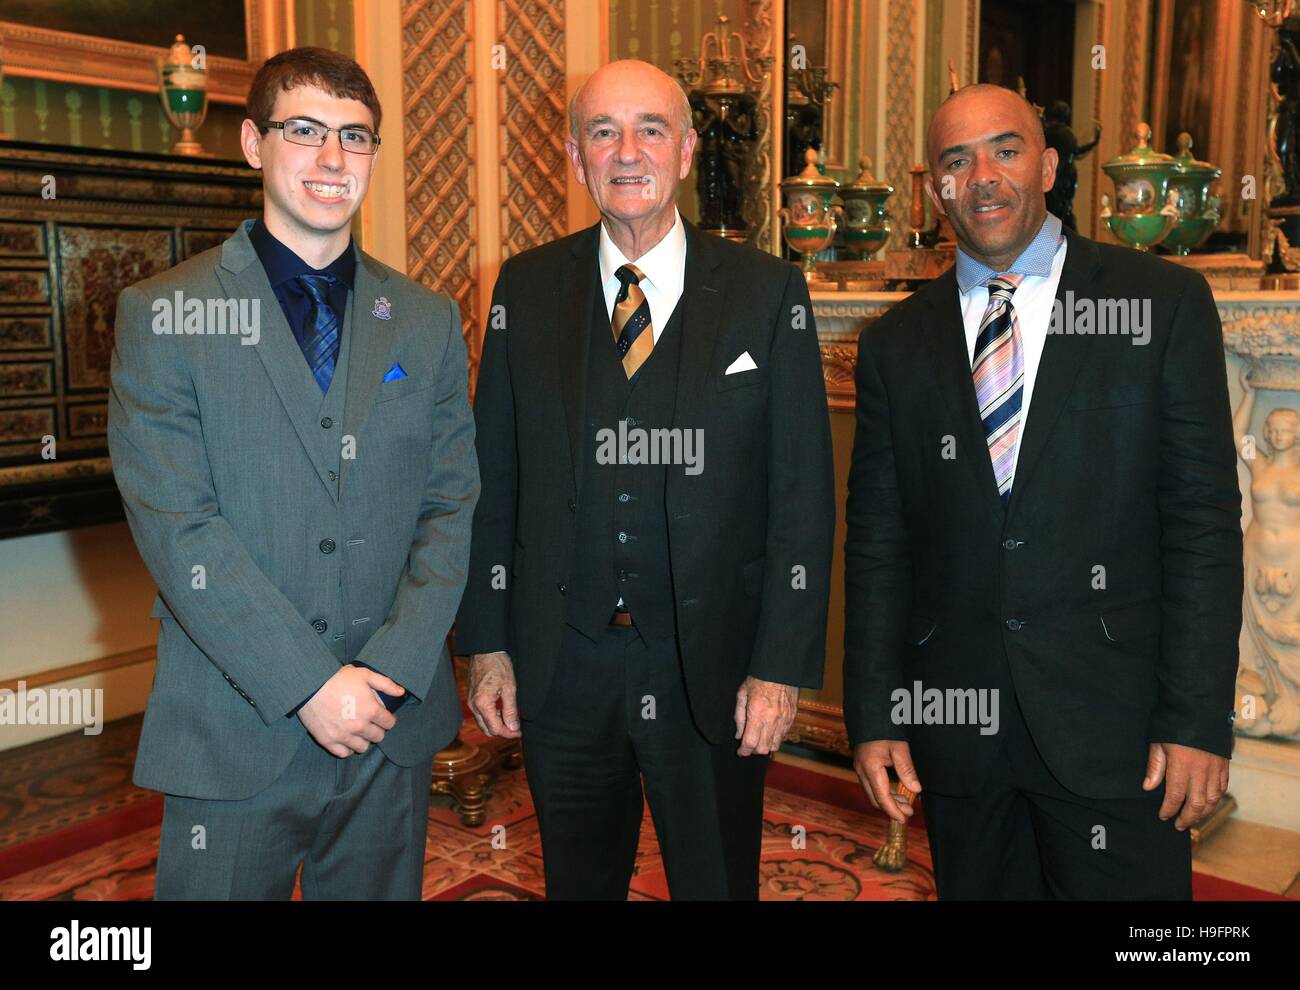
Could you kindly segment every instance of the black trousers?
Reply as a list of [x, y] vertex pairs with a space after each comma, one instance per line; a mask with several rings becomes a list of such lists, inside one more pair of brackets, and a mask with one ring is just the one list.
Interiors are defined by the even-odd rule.
[[[921, 797], [940, 899], [980, 899], [1191, 900], [1191, 831], [1177, 832], [1173, 819], [1161, 822], [1156, 815], [1164, 797], [1164, 784], [1150, 792], [1141, 791], [1141, 779], [1134, 779], [1132, 798], [1100, 799], [1082, 797], [1066, 789], [1049, 771], [1030, 735], [1015, 697], [1003, 702], [1004, 747], [980, 790], [971, 797], [951, 797], [924, 791]], [[924, 788], [924, 770], [917, 768]]]
[[522, 720], [522, 743], [527, 776], [538, 815], [548, 899], [625, 900], [633, 872], [645, 798], [649, 803], [672, 899], [758, 899], [763, 790], [769, 756], [737, 756], [738, 740], [712, 746], [692, 722], [676, 642], [647, 644], [634, 627], [609, 627], [596, 643], [566, 626], [560, 662], [542, 708], [533, 720]]

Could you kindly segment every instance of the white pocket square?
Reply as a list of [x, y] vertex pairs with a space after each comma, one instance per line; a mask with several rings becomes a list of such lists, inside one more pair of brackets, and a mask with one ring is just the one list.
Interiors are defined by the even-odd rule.
[[750, 370], [755, 370], [757, 367], [754, 361], [746, 350], [725, 369], [724, 375], [729, 375]]

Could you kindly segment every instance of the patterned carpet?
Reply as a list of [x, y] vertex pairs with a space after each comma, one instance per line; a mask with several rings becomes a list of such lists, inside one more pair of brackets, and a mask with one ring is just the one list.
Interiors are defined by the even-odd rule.
[[[135, 787], [130, 780], [141, 719], [136, 717], [109, 724], [98, 738], [73, 734], [0, 754], [0, 900], [60, 899], [64, 900], [145, 899], [151, 897], [162, 806], [159, 795]], [[867, 809], [856, 785], [798, 768], [774, 763], [766, 792], [761, 897], [772, 900], [921, 900], [935, 897], [924, 830], [910, 829], [909, 866], [896, 875], [876, 870], [870, 856], [886, 840], [887, 822]], [[449, 797], [433, 797], [429, 818], [423, 898], [429, 900], [540, 899], [544, 888], [536, 817], [522, 770], [502, 771], [488, 803], [486, 823], [474, 829], [463, 825]], [[669, 893], [648, 810], [643, 825], [631, 895], [632, 899], [666, 899]], [[482, 740], [472, 720], [466, 721], [461, 738], [472, 743]]]
[[[0, 900], [130, 900], [151, 898], [162, 809], [161, 796], [134, 786], [130, 778], [141, 721], [139, 716], [108, 724], [98, 737], [71, 734], [0, 754]], [[909, 827], [908, 864], [900, 873], [887, 873], [875, 868], [871, 855], [887, 840], [887, 820], [869, 808], [856, 783], [788, 764], [773, 763], [767, 778], [760, 897], [765, 900], [934, 900], [935, 888], [924, 828]], [[449, 797], [433, 796], [429, 815], [423, 895], [424, 900], [541, 899], [544, 887], [537, 822], [523, 770], [502, 770], [488, 802], [485, 823], [475, 829], [464, 826]], [[630, 898], [641, 900], [668, 899], [666, 879], [648, 810], [644, 817]], [[1276, 895], [1198, 873], [1194, 875], [1194, 894], [1197, 900], [1277, 899]], [[470, 718], [461, 731], [465, 742], [484, 742]]]

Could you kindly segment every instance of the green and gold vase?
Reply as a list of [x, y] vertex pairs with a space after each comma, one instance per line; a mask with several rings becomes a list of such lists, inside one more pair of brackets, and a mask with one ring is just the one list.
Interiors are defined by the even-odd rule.
[[809, 147], [805, 153], [806, 167], [797, 175], [783, 180], [780, 185], [785, 195], [786, 205], [778, 211], [782, 225], [782, 232], [786, 242], [794, 251], [802, 255], [802, 268], [806, 278], [814, 277], [814, 256], [829, 247], [834, 238], [844, 208], [831, 203], [839, 187], [839, 183], [833, 177], [822, 175], [816, 167], [817, 151]]
[[193, 132], [203, 123], [207, 110], [206, 94], [208, 75], [206, 68], [186, 43], [183, 35], [178, 34], [165, 60], [159, 59], [157, 65], [160, 93], [164, 110], [170, 122], [181, 131], [181, 139], [174, 144], [171, 150], [174, 155], [203, 156], [207, 154], [200, 143], [195, 140]]
[[1221, 175], [1222, 170], [1208, 162], [1196, 160], [1192, 154], [1192, 137], [1187, 131], [1178, 135], [1178, 152], [1174, 157], [1178, 169], [1169, 179], [1170, 188], [1176, 192], [1179, 217], [1172, 229], [1163, 240], [1163, 246], [1172, 250], [1174, 254], [1183, 256], [1204, 243], [1220, 220], [1220, 215], [1209, 191], [1211, 183]]
[[1178, 209], [1170, 194], [1170, 178], [1177, 172], [1177, 164], [1172, 156], [1154, 151], [1150, 146], [1151, 128], [1144, 122], [1139, 124], [1135, 132], [1137, 143], [1129, 152], [1112, 159], [1102, 167], [1115, 185], [1115, 206], [1113, 211], [1105, 195], [1101, 215], [1117, 238], [1126, 245], [1145, 251], [1164, 240], [1178, 219]]
[[872, 160], [864, 155], [859, 161], [860, 171], [854, 182], [840, 189], [838, 195], [843, 204], [843, 236], [846, 247], [859, 255], [862, 260], [868, 260], [886, 241], [892, 231], [892, 224], [886, 209], [888, 198], [895, 192], [894, 187], [887, 182], [875, 179], [872, 173]]

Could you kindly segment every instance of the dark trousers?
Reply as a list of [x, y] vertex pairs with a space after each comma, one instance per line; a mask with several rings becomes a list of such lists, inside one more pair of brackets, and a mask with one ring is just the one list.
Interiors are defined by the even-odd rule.
[[[971, 797], [951, 797], [924, 791], [921, 797], [940, 899], [982, 899], [1191, 900], [1191, 831], [1177, 832], [1173, 819], [1162, 822], [1156, 816], [1164, 795], [1164, 784], [1149, 793], [1141, 790], [1141, 779], [1134, 779], [1132, 798], [1098, 799], [1078, 796], [1059, 783], [1043, 761], [1031, 737], [1015, 697], [1003, 702], [1004, 747], [980, 790]], [[917, 768], [924, 788], [924, 771]]]
[[221, 801], [166, 795], [156, 878], [155, 900], [286, 900], [291, 896], [299, 864], [303, 899], [419, 900], [421, 895], [433, 756], [412, 768], [395, 765], [374, 744], [367, 752], [339, 759], [324, 750], [304, 731], [303, 741], [286, 770], [266, 789], [247, 799]]
[[544, 704], [534, 719], [522, 721], [522, 742], [527, 776], [539, 818], [547, 896], [552, 899], [626, 899], [633, 872], [645, 798], [649, 803], [672, 899], [758, 899], [764, 785], [768, 756], [737, 756], [738, 740], [712, 746], [699, 732], [692, 720], [675, 642], [646, 644], [634, 627], [609, 627], [596, 643], [566, 626], [561, 658]]

